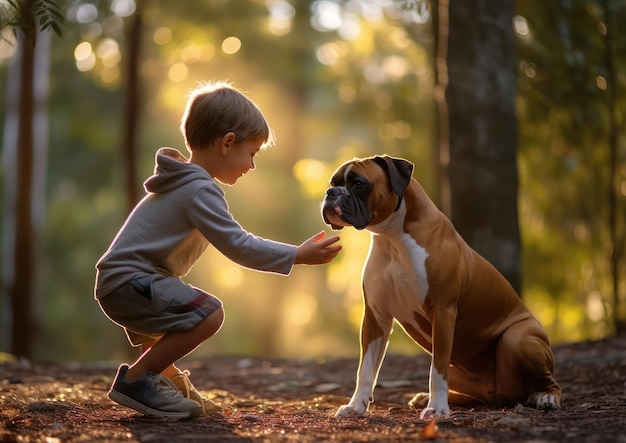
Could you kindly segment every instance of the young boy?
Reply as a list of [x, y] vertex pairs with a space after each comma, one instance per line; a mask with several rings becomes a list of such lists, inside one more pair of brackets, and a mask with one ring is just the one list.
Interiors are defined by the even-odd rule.
[[325, 264], [332, 260], [341, 249], [336, 236], [325, 239], [323, 230], [298, 246], [263, 239], [244, 230], [231, 216], [222, 190], [215, 181], [232, 185], [245, 173], [255, 168], [254, 155], [273, 143], [272, 133], [262, 113], [245, 95], [226, 83], [214, 83], [201, 86], [190, 95], [180, 128], [190, 155], [188, 159], [175, 149], [163, 148], [157, 151], [155, 174], [144, 183], [147, 194], [134, 209], [97, 265], [95, 296], [106, 315], [124, 329], [132, 346], [141, 346], [142, 354], [133, 364], [120, 366], [108, 396], [114, 401], [148, 415], [181, 419], [218, 411], [218, 407], [197, 391], [189, 381], [189, 371], [179, 371], [175, 363], [217, 332], [225, 319], [221, 301], [216, 297], [181, 280], [210, 244], [236, 263], [249, 268], [288, 275], [295, 264]]

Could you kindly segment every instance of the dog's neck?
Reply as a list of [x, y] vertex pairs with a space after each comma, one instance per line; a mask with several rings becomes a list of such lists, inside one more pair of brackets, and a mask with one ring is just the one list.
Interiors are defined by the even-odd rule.
[[386, 219], [379, 223], [374, 225], [370, 225], [365, 228], [373, 234], [388, 235], [392, 235], [395, 233], [403, 232], [404, 226], [404, 220], [407, 212], [406, 203], [403, 199], [400, 203], [399, 207], [386, 218]]

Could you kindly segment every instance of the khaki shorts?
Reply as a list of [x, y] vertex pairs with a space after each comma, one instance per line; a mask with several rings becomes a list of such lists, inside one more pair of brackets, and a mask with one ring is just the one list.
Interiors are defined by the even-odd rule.
[[139, 346], [159, 339], [168, 332], [187, 331], [194, 327], [210, 314], [222, 307], [222, 303], [218, 298], [195, 287], [186, 284], [178, 278], [154, 274], [131, 281], [112, 293], [106, 295], [98, 300], [102, 309], [109, 318], [124, 329], [132, 346]]

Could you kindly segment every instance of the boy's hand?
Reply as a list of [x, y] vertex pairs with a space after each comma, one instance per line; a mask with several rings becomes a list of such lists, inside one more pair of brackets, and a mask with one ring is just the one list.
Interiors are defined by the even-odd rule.
[[341, 245], [337, 245], [331, 246], [339, 240], [340, 236], [333, 236], [325, 239], [325, 232], [321, 231], [310, 238], [297, 247], [297, 253], [295, 261], [295, 264], [307, 264], [311, 265], [324, 264], [329, 262], [338, 254], [342, 247]]

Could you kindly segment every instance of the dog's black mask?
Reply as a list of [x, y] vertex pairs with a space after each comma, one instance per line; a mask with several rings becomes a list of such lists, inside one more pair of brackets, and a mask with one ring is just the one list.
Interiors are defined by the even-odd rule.
[[[331, 180], [331, 187], [327, 189], [322, 211], [324, 221], [334, 229], [340, 229], [344, 227], [332, 223], [331, 216], [337, 216], [357, 229], [362, 231], [371, 221], [371, 214], [367, 206], [370, 194], [373, 188], [372, 183], [364, 176], [353, 170], [346, 172], [342, 167], [340, 172], [335, 173]], [[374, 161], [386, 172], [393, 190], [398, 197], [397, 209], [401, 202], [402, 196], [411, 179], [414, 165], [405, 160], [393, 158], [385, 155], [373, 157]]]
[[[344, 227], [333, 224], [328, 218], [328, 214], [333, 213], [337, 215], [343, 220], [359, 230], [364, 229], [372, 219], [367, 206], [368, 197], [372, 189], [372, 185], [369, 180], [360, 174], [350, 171], [346, 177], [345, 184], [342, 176], [331, 182], [331, 187], [327, 189], [324, 205], [323, 215], [324, 221], [334, 229], [341, 229]], [[341, 212], [337, 213], [337, 207]]]

